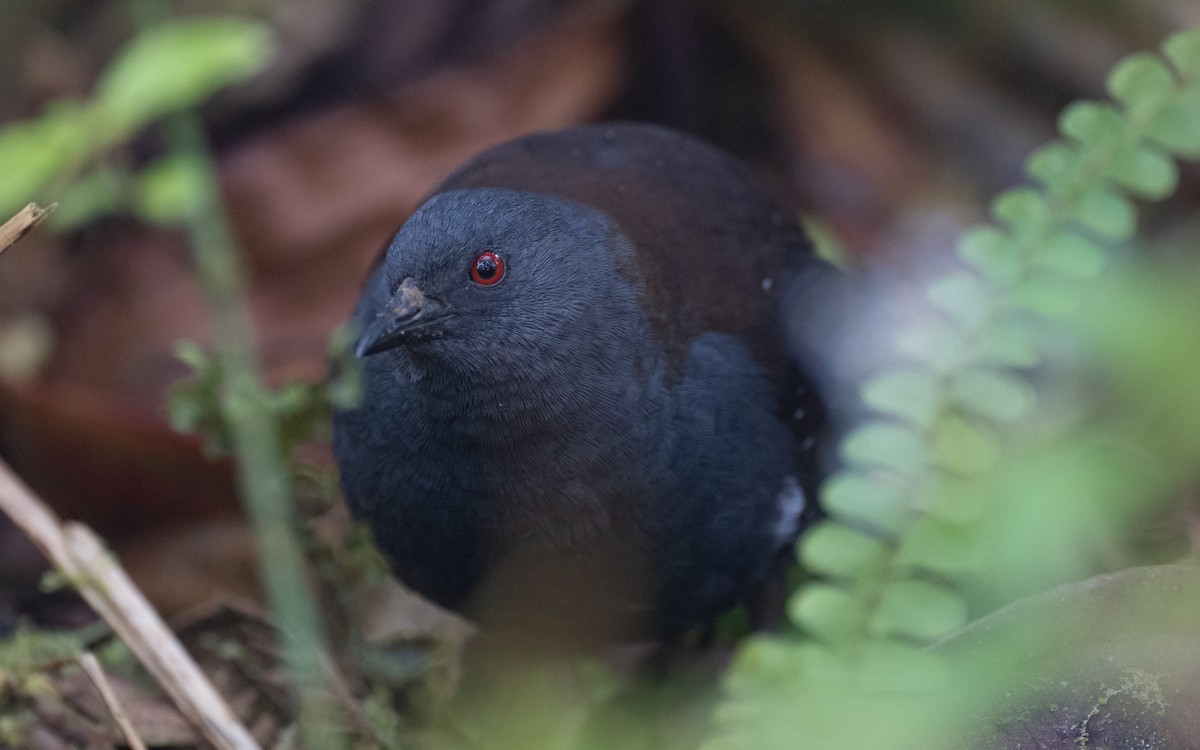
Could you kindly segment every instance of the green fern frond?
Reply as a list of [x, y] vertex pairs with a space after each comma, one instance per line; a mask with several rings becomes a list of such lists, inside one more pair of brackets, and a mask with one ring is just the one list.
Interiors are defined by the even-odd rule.
[[[1078, 102], [1065, 109], [1058, 123], [1062, 137], [1035, 152], [1025, 167], [1034, 184], [1005, 191], [991, 203], [995, 224], [966, 231], [956, 249], [965, 264], [934, 279], [925, 292], [933, 314], [912, 322], [895, 334], [903, 363], [869, 378], [860, 391], [873, 416], [845, 436], [840, 449], [844, 467], [823, 487], [823, 504], [830, 517], [801, 539], [801, 563], [818, 577], [798, 591], [790, 605], [791, 618], [809, 637], [792, 640], [760, 638], [747, 645], [728, 682], [729, 699], [718, 714], [724, 734], [711, 748], [792, 747], [801, 736], [805, 747], [928, 746], [928, 706], [912, 700], [942, 684], [938, 657], [924, 646], [962, 626], [969, 610], [955, 582], [987, 575], [984, 525], [989, 509], [985, 494], [968, 490], [1003, 465], [1010, 436], [1038, 417], [1040, 396], [1025, 373], [1042, 363], [1077, 311], [1086, 289], [1111, 263], [1113, 246], [1131, 240], [1137, 227], [1133, 199], [1160, 200], [1175, 191], [1179, 176], [1174, 157], [1200, 157], [1200, 30], [1174, 35], [1163, 47], [1165, 57], [1138, 53], [1117, 64], [1107, 84], [1114, 103]], [[858, 713], [865, 697], [870, 710]]]

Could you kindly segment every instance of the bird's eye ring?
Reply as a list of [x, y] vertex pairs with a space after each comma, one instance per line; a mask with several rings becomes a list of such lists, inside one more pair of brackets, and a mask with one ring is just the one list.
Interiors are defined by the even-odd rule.
[[469, 274], [470, 278], [473, 282], [482, 286], [492, 286], [502, 280], [505, 274], [505, 265], [503, 260], [495, 251], [487, 250], [478, 254], [472, 262]]

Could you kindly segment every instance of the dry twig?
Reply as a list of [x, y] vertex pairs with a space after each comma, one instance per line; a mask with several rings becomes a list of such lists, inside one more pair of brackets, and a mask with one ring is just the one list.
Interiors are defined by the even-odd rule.
[[139, 736], [135, 727], [121, 704], [95, 655], [91, 651], [80, 654], [79, 661], [81, 666], [96, 688], [122, 734], [130, 746], [131, 750], [147, 750], [146, 746]]
[[37, 204], [31, 203], [24, 208], [0, 227], [0, 253], [4, 252], [7, 248], [14, 244], [45, 218], [54, 209], [55, 203], [48, 208], [41, 208]]
[[14, 520], [58, 569], [64, 573], [87, 602], [118, 634], [184, 715], [212, 745], [220, 750], [258, 750], [258, 745], [153, 608], [93, 532], [82, 524], [62, 521], [22, 483], [4, 462], [0, 460], [0, 509]]
[[[259, 747], [127, 574], [107, 551], [98, 537], [85, 525], [63, 521], [27, 488], [4, 462], [0, 460], [0, 506], [69, 580], [93, 609], [112, 627], [175, 703], [183, 715], [219, 750], [255, 750]], [[0, 227], [0, 253], [12, 245], [39, 223], [50, 211], [32, 203]], [[89, 653], [81, 656], [81, 663], [92, 678], [121, 729], [135, 749], [141, 744], [111, 691], [98, 663], [89, 669]]]

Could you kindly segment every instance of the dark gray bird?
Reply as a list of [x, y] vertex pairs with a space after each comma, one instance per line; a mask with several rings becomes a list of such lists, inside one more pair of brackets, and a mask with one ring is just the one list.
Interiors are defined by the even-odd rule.
[[831, 270], [817, 258], [789, 212], [770, 200], [737, 159], [694, 139], [659, 127], [623, 123], [531, 135], [482, 153], [447, 179], [402, 227], [369, 279], [355, 312], [364, 385], [362, 406], [335, 415], [334, 449], [350, 509], [371, 526], [398, 579], [435, 602], [475, 617], [574, 641], [670, 636], [711, 618], [765, 581], [788, 553], [814, 498], [821, 408], [811, 384], [787, 353], [784, 318], [800, 315]]

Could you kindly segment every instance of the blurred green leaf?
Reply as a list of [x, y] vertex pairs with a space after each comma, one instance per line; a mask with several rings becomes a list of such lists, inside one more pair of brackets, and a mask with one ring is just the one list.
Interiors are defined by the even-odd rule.
[[933, 437], [933, 460], [936, 465], [948, 471], [961, 475], [967, 476], [983, 472], [992, 468], [998, 463], [1001, 453], [999, 443], [993, 431], [978, 424], [972, 424], [963, 419], [955, 417], [948, 417], [940, 422]]
[[898, 480], [876, 475], [868, 475], [851, 471], [841, 471], [828, 480], [822, 490], [822, 506], [826, 511], [840, 520], [892, 532], [900, 528], [911, 517], [911, 511], [904, 502], [904, 487]]
[[910, 428], [887, 422], [873, 421], [859, 427], [845, 437], [842, 443], [842, 456], [847, 463], [865, 466], [879, 466], [907, 475], [920, 471], [926, 466], [926, 448], [920, 436]]
[[[1096, 553], [1113, 547], [1117, 530], [1110, 507], [1119, 502], [1127, 511], [1146, 505], [1138, 503], [1148, 496], [1130, 491], [1136, 483], [1137, 476], [1123, 476], [1130, 463], [1109, 445], [1088, 446], [1079, 434], [1059, 434], [1053, 439], [1027, 443], [1011, 453], [995, 472], [980, 476], [977, 484], [964, 486], [963, 490], [983, 496], [987, 513], [974, 527], [980, 539], [975, 548], [986, 556], [983, 571], [1004, 571], [1004, 575], [986, 574], [972, 581], [972, 596], [987, 609], [1087, 574], [1094, 567]], [[1086, 431], [1098, 436], [1103, 430], [1092, 425]]]
[[1167, 102], [1147, 126], [1147, 136], [1173, 151], [1188, 156], [1200, 156], [1200, 129], [1196, 125], [1200, 120], [1200, 30], [1191, 30], [1174, 35], [1163, 44], [1164, 53], [1174, 66], [1185, 85], [1184, 90]]
[[100, 168], [86, 175], [68, 186], [59, 198], [59, 210], [50, 216], [50, 223], [57, 231], [70, 231], [81, 227], [98, 218], [126, 210], [126, 175], [117, 169]]
[[138, 182], [136, 203], [138, 214], [142, 219], [152, 224], [169, 225], [182, 222], [195, 207], [202, 204], [205, 191], [207, 166], [197, 158], [176, 156], [162, 158], [149, 165], [141, 174]]
[[895, 371], [872, 377], [863, 387], [862, 396], [866, 404], [885, 414], [903, 417], [919, 425], [928, 425], [934, 417], [939, 404], [939, 383], [936, 377], [928, 373], [917, 371]]
[[1059, 119], [1059, 127], [1062, 132], [1090, 149], [1102, 151], [1115, 148], [1121, 144], [1125, 135], [1125, 120], [1117, 108], [1109, 103], [1082, 101], [1072, 103], [1065, 108]]
[[993, 307], [994, 288], [990, 286], [973, 273], [966, 271], [952, 271], [935, 280], [928, 289], [927, 296], [937, 307], [948, 314], [963, 328], [969, 331], [979, 328], [986, 319]]
[[1090, 345], [1090, 351], [1125, 400], [1154, 415], [1155, 451], [1161, 459], [1170, 463], [1188, 461], [1188, 457], [1200, 452], [1200, 388], [1196, 387], [1195, 373], [1200, 372], [1200, 339], [1196, 335], [1196, 321], [1200, 319], [1200, 278], [1195, 271], [1183, 272], [1166, 269], [1158, 272], [1139, 271], [1126, 274], [1115, 283], [1106, 284], [1078, 311], [1075, 322]]
[[1054, 217], [1045, 196], [1034, 188], [1022, 187], [1006, 190], [995, 198], [992, 204], [992, 211], [996, 218], [1007, 228], [1014, 238], [1019, 239], [1031, 236], [1037, 237], [1042, 235], [1052, 224]]
[[867, 614], [861, 600], [845, 590], [824, 584], [814, 584], [804, 588], [789, 604], [789, 614], [793, 622], [806, 630], [819, 640], [832, 644], [858, 639], [866, 624]]
[[1176, 34], [1167, 39], [1163, 45], [1163, 50], [1166, 56], [1176, 68], [1182, 78], [1189, 83], [1200, 81], [1200, 30], [1193, 29]]
[[1009, 234], [993, 226], [983, 226], [969, 230], [959, 238], [957, 250], [960, 257], [994, 281], [1001, 283], [1010, 283], [1018, 277], [1024, 267], [1015, 241]]
[[230, 453], [231, 445], [225, 418], [221, 410], [222, 386], [223, 375], [219, 360], [212, 356], [196, 343], [189, 341], [179, 341], [175, 347], [175, 355], [192, 369], [191, 377], [173, 383], [167, 394], [168, 421], [172, 428], [179, 432], [199, 434], [203, 440], [205, 452], [212, 456]]
[[[984, 516], [987, 510], [986, 499], [978, 490], [978, 477], [953, 476], [945, 472], [939, 472], [929, 478], [922, 488], [919, 506], [922, 512], [931, 518], [940, 520], [957, 527], [974, 527]], [[909, 527], [909, 530], [917, 528], [918, 521]]]
[[1144, 119], [1162, 107], [1175, 95], [1177, 88], [1175, 76], [1157, 55], [1149, 53], [1139, 53], [1125, 58], [1113, 69], [1108, 78], [1108, 89], [1113, 98], [1122, 104], [1130, 117]]
[[908, 326], [897, 333], [897, 347], [900, 352], [925, 365], [935, 372], [941, 372], [956, 369], [968, 359], [969, 353], [965, 342], [957, 327], [948, 321], [943, 320], [925, 319]]
[[1200, 121], [1200, 82], [1181, 93], [1166, 105], [1145, 127], [1145, 133], [1148, 138], [1161, 144], [1173, 152], [1190, 157], [1200, 156], [1200, 129], [1195, 124]]
[[927, 692], [916, 693], [903, 687], [938, 685], [940, 681], [929, 666], [937, 657], [903, 659], [891, 653], [875, 655], [873, 648], [864, 670], [872, 677], [878, 673], [888, 678], [883, 684], [850, 685], [825, 678], [838, 665], [823, 654], [810, 648], [802, 650], [804, 658], [792, 672], [799, 679], [771, 681], [773, 688], [739, 691], [732, 703], [722, 707], [717, 717], [720, 731], [702, 746], [703, 750], [766, 750], [886, 748], [890, 750], [931, 750], [945, 741], [947, 729], [953, 726], [951, 707]]
[[[246, 402], [235, 402], [238, 387], [227, 382], [222, 371], [220, 360], [194, 343], [177, 342], [175, 353], [177, 357], [192, 369], [191, 377], [172, 384], [167, 400], [169, 421], [174, 430], [200, 434], [210, 455], [222, 455], [232, 452], [230, 409], [246, 408]], [[330, 422], [332, 386], [325, 382], [288, 382], [265, 394], [265, 406], [279, 424], [280, 442], [286, 453], [301, 443], [327, 438]], [[356, 393], [356, 380], [347, 377], [341, 387], [349, 397]]]
[[1075, 279], [1090, 279], [1100, 274], [1107, 262], [1107, 256], [1096, 243], [1077, 233], [1062, 231], [1055, 234], [1040, 245], [1031, 260], [1034, 266], [1053, 271]]
[[1109, 240], [1120, 242], [1129, 240], [1134, 234], [1136, 227], [1136, 211], [1129, 200], [1112, 189], [1103, 187], [1094, 187], [1085, 191], [1072, 209], [1072, 217], [1086, 228]]
[[802, 563], [812, 571], [830, 576], [855, 578], [881, 568], [888, 549], [881, 540], [844, 525], [832, 522], [823, 522], [806, 531], [800, 546]]
[[811, 643], [785, 641], [776, 637], [764, 635], [748, 639], [735, 658], [735, 663], [726, 678], [726, 686], [731, 692], [759, 692], [764, 686], [767, 690], [795, 688], [815, 667], [815, 673], [827, 675], [836, 681], [845, 671], [844, 666], [829, 652]]
[[946, 577], [959, 576], [966, 572], [978, 571], [986, 558], [978, 549], [978, 539], [961, 524], [947, 522], [939, 518], [927, 517], [918, 520], [906, 531], [895, 559], [896, 567], [918, 572], [923, 571]]
[[1038, 339], [1039, 326], [1030, 319], [1014, 317], [1010, 315], [994, 323], [987, 338], [980, 343], [979, 360], [980, 364], [986, 364], [1022, 368], [1032, 367], [1039, 362]]
[[1036, 150], [1027, 160], [1026, 171], [1032, 177], [1042, 182], [1052, 194], [1063, 193], [1082, 182], [1086, 174], [1087, 167], [1078, 144], [1061, 141], [1055, 141]]
[[273, 33], [268, 26], [234, 18], [209, 18], [172, 22], [145, 32], [131, 42], [104, 72], [96, 88], [96, 109], [101, 136], [108, 143], [120, 141], [158, 118], [195, 106], [223, 87], [245, 79], [262, 69], [274, 51]]
[[1043, 274], [1029, 276], [1014, 287], [1011, 293], [1010, 300], [1013, 305], [1049, 318], [1061, 318], [1074, 314], [1084, 293], [1077, 284], [1063, 282], [1060, 278]]
[[966, 622], [967, 610], [963, 600], [943, 586], [921, 580], [899, 580], [885, 586], [882, 600], [871, 625], [874, 632], [926, 641], [930, 641], [958, 629]]
[[73, 102], [60, 101], [52, 104], [41, 117], [7, 126], [0, 133], [0, 213], [6, 216], [11, 215], [31, 201], [43, 197], [42, 191], [51, 180], [68, 169], [80, 163], [87, 155], [90, 135], [89, 120], [83, 107]]
[[[909, 643], [886, 640], [870, 642], [865, 649], [860, 679], [864, 686], [877, 693], [890, 692], [920, 696], [929, 703], [933, 697], [929, 693], [946, 687], [950, 676], [948, 666], [940, 655]], [[943, 733], [952, 722], [947, 715], [941, 715]]]
[[1175, 191], [1178, 180], [1178, 169], [1173, 159], [1160, 149], [1152, 146], [1133, 146], [1120, 151], [1106, 171], [1105, 176], [1139, 196], [1149, 200], [1158, 200], [1164, 198]]
[[1035, 403], [1035, 394], [1029, 385], [1015, 375], [986, 368], [976, 368], [964, 372], [957, 376], [949, 388], [955, 402], [964, 409], [988, 418], [1003, 421], [1012, 421], [1029, 415]]
[[175, 343], [174, 353], [177, 358], [193, 370], [199, 371], [210, 366], [210, 359], [208, 354], [200, 345], [193, 341], [182, 340]]

